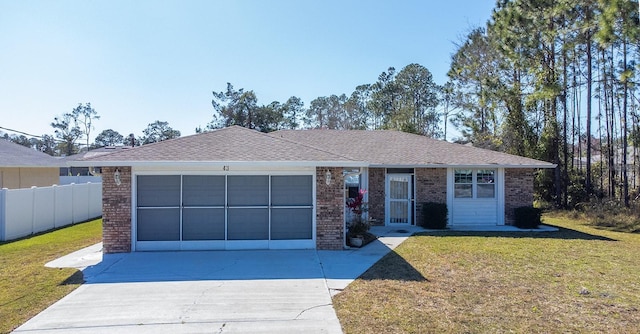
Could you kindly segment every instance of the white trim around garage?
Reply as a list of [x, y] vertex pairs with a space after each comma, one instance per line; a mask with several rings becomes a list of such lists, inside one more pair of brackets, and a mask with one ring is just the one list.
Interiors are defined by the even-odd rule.
[[[222, 171], [216, 171], [196, 169], [181, 171], [153, 168], [144, 169], [137, 167], [132, 167], [132, 183], [131, 236], [132, 251], [182, 250], [222, 250], [245, 249], [314, 249], [316, 245], [316, 175], [315, 168], [281, 168], [269, 170], [256, 168], [252, 166], [247, 166], [242, 169]], [[182, 176], [194, 175], [213, 176], [225, 176], [225, 181], [227, 176], [268, 176], [270, 181], [272, 176], [291, 176], [302, 175], [311, 177], [312, 205], [305, 208], [311, 209], [311, 239], [269, 240], [191, 240], [161, 241], [138, 241], [137, 221], [138, 207], [136, 192], [138, 188], [137, 177], [146, 175], [167, 175]], [[227, 214], [227, 207], [225, 204], [225, 236], [227, 236]], [[269, 211], [269, 222], [271, 222], [271, 209], [279, 209], [269, 204], [267, 207]], [[182, 240], [182, 216], [180, 220], [181, 238]], [[271, 223], [269, 223], [269, 235], [271, 235]]]

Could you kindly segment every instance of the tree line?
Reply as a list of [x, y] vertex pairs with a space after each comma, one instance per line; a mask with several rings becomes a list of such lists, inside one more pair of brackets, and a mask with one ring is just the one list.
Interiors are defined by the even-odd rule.
[[594, 198], [616, 199], [628, 206], [631, 197], [630, 188], [637, 194], [638, 156], [638, 89], [636, 75], [639, 50], [638, 2], [625, 0], [584, 0], [579, 2], [568, 0], [498, 0], [488, 23], [471, 31], [453, 56], [449, 73], [452, 105], [456, 110], [452, 119], [466, 138], [478, 145], [553, 162], [558, 168], [538, 174], [537, 187], [540, 198], [561, 207], [571, 207]]
[[36, 136], [21, 134], [0, 134], [2, 138], [24, 146], [29, 147], [53, 156], [70, 156], [83, 151], [105, 147], [122, 145], [129, 146], [138, 146], [174, 138], [180, 137], [181, 133], [169, 126], [168, 122], [157, 120], [142, 130], [143, 135], [137, 137], [132, 133], [126, 137], [112, 129], [104, 130], [97, 135], [92, 143], [90, 139], [92, 131], [95, 127], [93, 123], [100, 119], [100, 116], [90, 103], [79, 103], [72, 111], [56, 117], [50, 124], [54, 130], [53, 134], [45, 134], [41, 136]]
[[312, 100], [306, 109], [300, 98], [293, 96], [283, 103], [275, 101], [265, 105], [259, 105], [255, 94], [252, 90], [236, 89], [228, 82], [226, 91], [214, 92], [212, 102], [215, 112], [213, 119], [203, 131], [234, 125], [237, 125], [266, 132], [282, 129], [315, 128], [340, 129], [394, 129], [439, 138], [442, 134], [438, 109], [441, 87], [436, 84], [430, 71], [420, 64], [409, 64], [397, 73], [394, 66], [381, 73], [376, 83], [358, 85], [350, 95], [343, 94], [318, 97]]

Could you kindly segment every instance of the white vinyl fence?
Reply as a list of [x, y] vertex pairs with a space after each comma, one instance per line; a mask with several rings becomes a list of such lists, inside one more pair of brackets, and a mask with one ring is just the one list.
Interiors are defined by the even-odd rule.
[[102, 216], [102, 183], [85, 183], [46, 187], [34, 187], [26, 189], [0, 189], [0, 241], [11, 240], [44, 231], [96, 218]]
[[87, 182], [94, 183], [101, 183], [103, 179], [99, 176], [60, 176], [59, 185], [66, 185], [74, 183], [76, 184], [89, 183]]

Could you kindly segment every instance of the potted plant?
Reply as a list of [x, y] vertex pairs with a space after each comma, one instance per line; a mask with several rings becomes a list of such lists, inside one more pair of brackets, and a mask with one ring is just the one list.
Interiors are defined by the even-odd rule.
[[346, 204], [352, 213], [352, 220], [349, 222], [347, 235], [350, 245], [356, 247], [362, 247], [364, 239], [364, 234], [367, 233], [370, 227], [369, 223], [362, 217], [363, 213], [367, 212], [368, 206], [366, 202], [364, 202], [364, 195], [367, 190], [361, 189], [356, 197], [347, 199]]

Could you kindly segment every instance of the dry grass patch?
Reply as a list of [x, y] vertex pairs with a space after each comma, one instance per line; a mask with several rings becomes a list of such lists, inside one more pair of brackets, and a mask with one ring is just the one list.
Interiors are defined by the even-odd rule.
[[61, 256], [101, 241], [101, 220], [95, 220], [90, 222], [80, 224], [24, 239], [0, 244], [0, 333], [8, 333], [58, 300], [79, 286], [83, 281], [81, 272], [74, 269], [59, 269], [45, 268], [44, 264]]
[[375, 265], [334, 299], [334, 304], [345, 333], [501, 333], [505, 332], [526, 333], [581, 333], [588, 332], [629, 333], [640, 332], [640, 235], [597, 230], [569, 218], [545, 216], [545, 222], [561, 227], [561, 232], [539, 233], [483, 233], [441, 232], [412, 237]]

